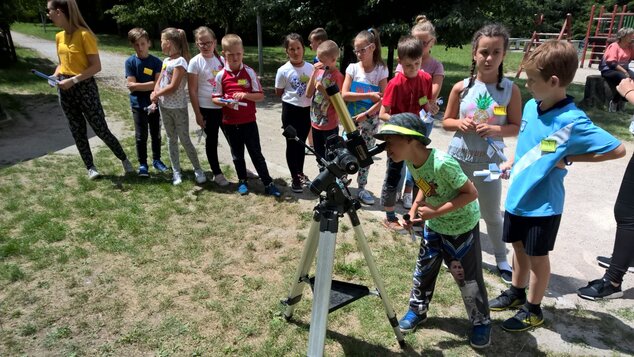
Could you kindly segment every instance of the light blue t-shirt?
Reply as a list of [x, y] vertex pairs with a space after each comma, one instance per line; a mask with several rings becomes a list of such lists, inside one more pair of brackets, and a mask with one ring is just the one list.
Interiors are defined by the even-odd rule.
[[602, 154], [612, 151], [620, 145], [620, 141], [602, 129], [594, 125], [584, 112], [578, 109], [570, 97], [543, 114], [538, 113], [538, 103], [533, 99], [526, 103], [523, 114], [505, 207], [506, 211], [514, 215], [530, 217], [542, 217], [562, 214], [565, 194], [563, 182], [568, 170], [557, 168], [556, 164], [566, 156], [594, 153]]

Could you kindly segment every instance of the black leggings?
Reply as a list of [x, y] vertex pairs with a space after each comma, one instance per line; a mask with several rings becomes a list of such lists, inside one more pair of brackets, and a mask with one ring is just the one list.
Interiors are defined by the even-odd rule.
[[311, 127], [310, 114], [310, 107], [300, 107], [284, 102], [282, 104], [282, 128], [284, 129], [288, 126], [292, 126], [297, 132], [296, 136], [301, 141], [291, 140], [287, 139], [286, 154], [287, 163], [292, 179], [297, 181], [299, 173], [303, 175], [305, 158], [305, 148], [303, 144], [306, 140]]
[[[618, 103], [625, 99], [620, 95], [616, 89], [616, 86], [620, 83], [622, 79], [628, 78], [628, 75], [616, 70], [607, 70], [601, 73], [601, 74], [611, 88], [613, 96], [612, 101]], [[627, 70], [629, 74], [629, 77], [634, 78], [634, 72], [628, 69]]]
[[214, 175], [222, 174], [222, 171], [220, 167], [218, 156], [218, 139], [219, 131], [222, 127], [222, 109], [201, 108], [200, 109], [205, 125], [204, 131], [206, 135], [205, 145], [206, 155], [212, 171]]
[[[92, 153], [89, 145], [87, 132], [86, 121], [91, 126], [95, 133], [111, 150], [119, 160], [125, 160], [127, 157], [122, 147], [117, 139], [109, 130], [99, 96], [98, 88], [95, 79], [92, 77], [76, 84], [67, 90], [58, 89], [60, 105], [69, 123], [69, 127], [81, 157], [87, 169], [89, 169], [94, 166]], [[60, 78], [69, 78], [70, 76], [61, 75]]]
[[634, 154], [630, 160], [626, 169], [619, 191], [614, 208], [614, 213], [617, 224], [617, 229], [610, 267], [605, 272], [604, 279], [620, 284], [629, 267], [634, 265]]

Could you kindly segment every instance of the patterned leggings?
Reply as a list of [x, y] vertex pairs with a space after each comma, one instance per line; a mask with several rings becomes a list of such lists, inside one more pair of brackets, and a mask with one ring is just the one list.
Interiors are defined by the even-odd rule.
[[73, 85], [70, 89], [66, 90], [58, 89], [59, 101], [63, 111], [69, 123], [69, 127], [81, 157], [87, 169], [94, 166], [93, 158], [88, 140], [86, 121], [90, 124], [95, 133], [111, 150], [119, 160], [125, 160], [127, 157], [121, 145], [117, 139], [110, 131], [107, 125], [104, 112], [99, 97], [98, 87], [94, 78], [90, 78]]
[[[368, 148], [369, 149], [374, 147], [376, 140], [373, 135], [377, 133], [379, 125], [378, 115], [370, 117], [358, 124], [359, 133], [364, 140]], [[363, 188], [367, 183], [369, 171], [370, 166], [364, 168], [360, 168], [357, 175], [357, 181], [359, 188]]]
[[431, 300], [435, 289], [436, 279], [439, 273], [443, 258], [447, 263], [451, 273], [459, 287], [464, 304], [470, 321], [473, 325], [490, 324], [490, 317], [486, 287], [483, 280], [480, 242], [479, 237], [479, 223], [474, 228], [463, 234], [454, 236], [441, 234], [433, 231], [426, 227], [424, 233], [425, 237], [421, 242], [419, 254], [413, 276], [413, 287], [411, 291], [409, 303], [410, 309], [420, 315], [425, 315], [428, 311]]

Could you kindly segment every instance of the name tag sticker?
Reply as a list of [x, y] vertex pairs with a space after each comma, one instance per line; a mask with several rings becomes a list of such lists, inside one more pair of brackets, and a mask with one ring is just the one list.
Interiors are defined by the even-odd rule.
[[494, 115], [507, 115], [507, 113], [506, 106], [494, 106]]
[[143, 69], [143, 73], [147, 75], [151, 76], [153, 73], [152, 69], [146, 67], [146, 68]]
[[238, 81], [238, 85], [245, 86], [247, 85], [247, 80], [245, 79], [239, 79]]
[[422, 96], [424, 97], [419, 98], [418, 102], [420, 106], [422, 106], [428, 103], [428, 100], [426, 96]]
[[556, 151], [557, 142], [555, 140], [551, 139], [545, 139], [541, 141], [540, 148], [542, 152], [551, 153]]

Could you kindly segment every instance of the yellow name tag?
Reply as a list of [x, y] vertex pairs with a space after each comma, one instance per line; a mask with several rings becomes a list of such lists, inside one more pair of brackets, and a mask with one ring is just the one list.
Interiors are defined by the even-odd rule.
[[507, 115], [506, 107], [504, 106], [494, 106], [494, 115]]
[[428, 103], [428, 100], [426, 96], [419, 98], [418, 102], [420, 106], [422, 106]]
[[143, 71], [144, 74], [151, 76], [153, 73], [152, 69], [148, 68], [144, 68]]
[[245, 79], [239, 79], [238, 81], [238, 85], [242, 85], [243, 86], [247, 85], [247, 80]]
[[543, 152], [551, 153], [556, 151], [557, 142], [555, 140], [551, 139], [545, 139], [541, 141], [540, 149]]

